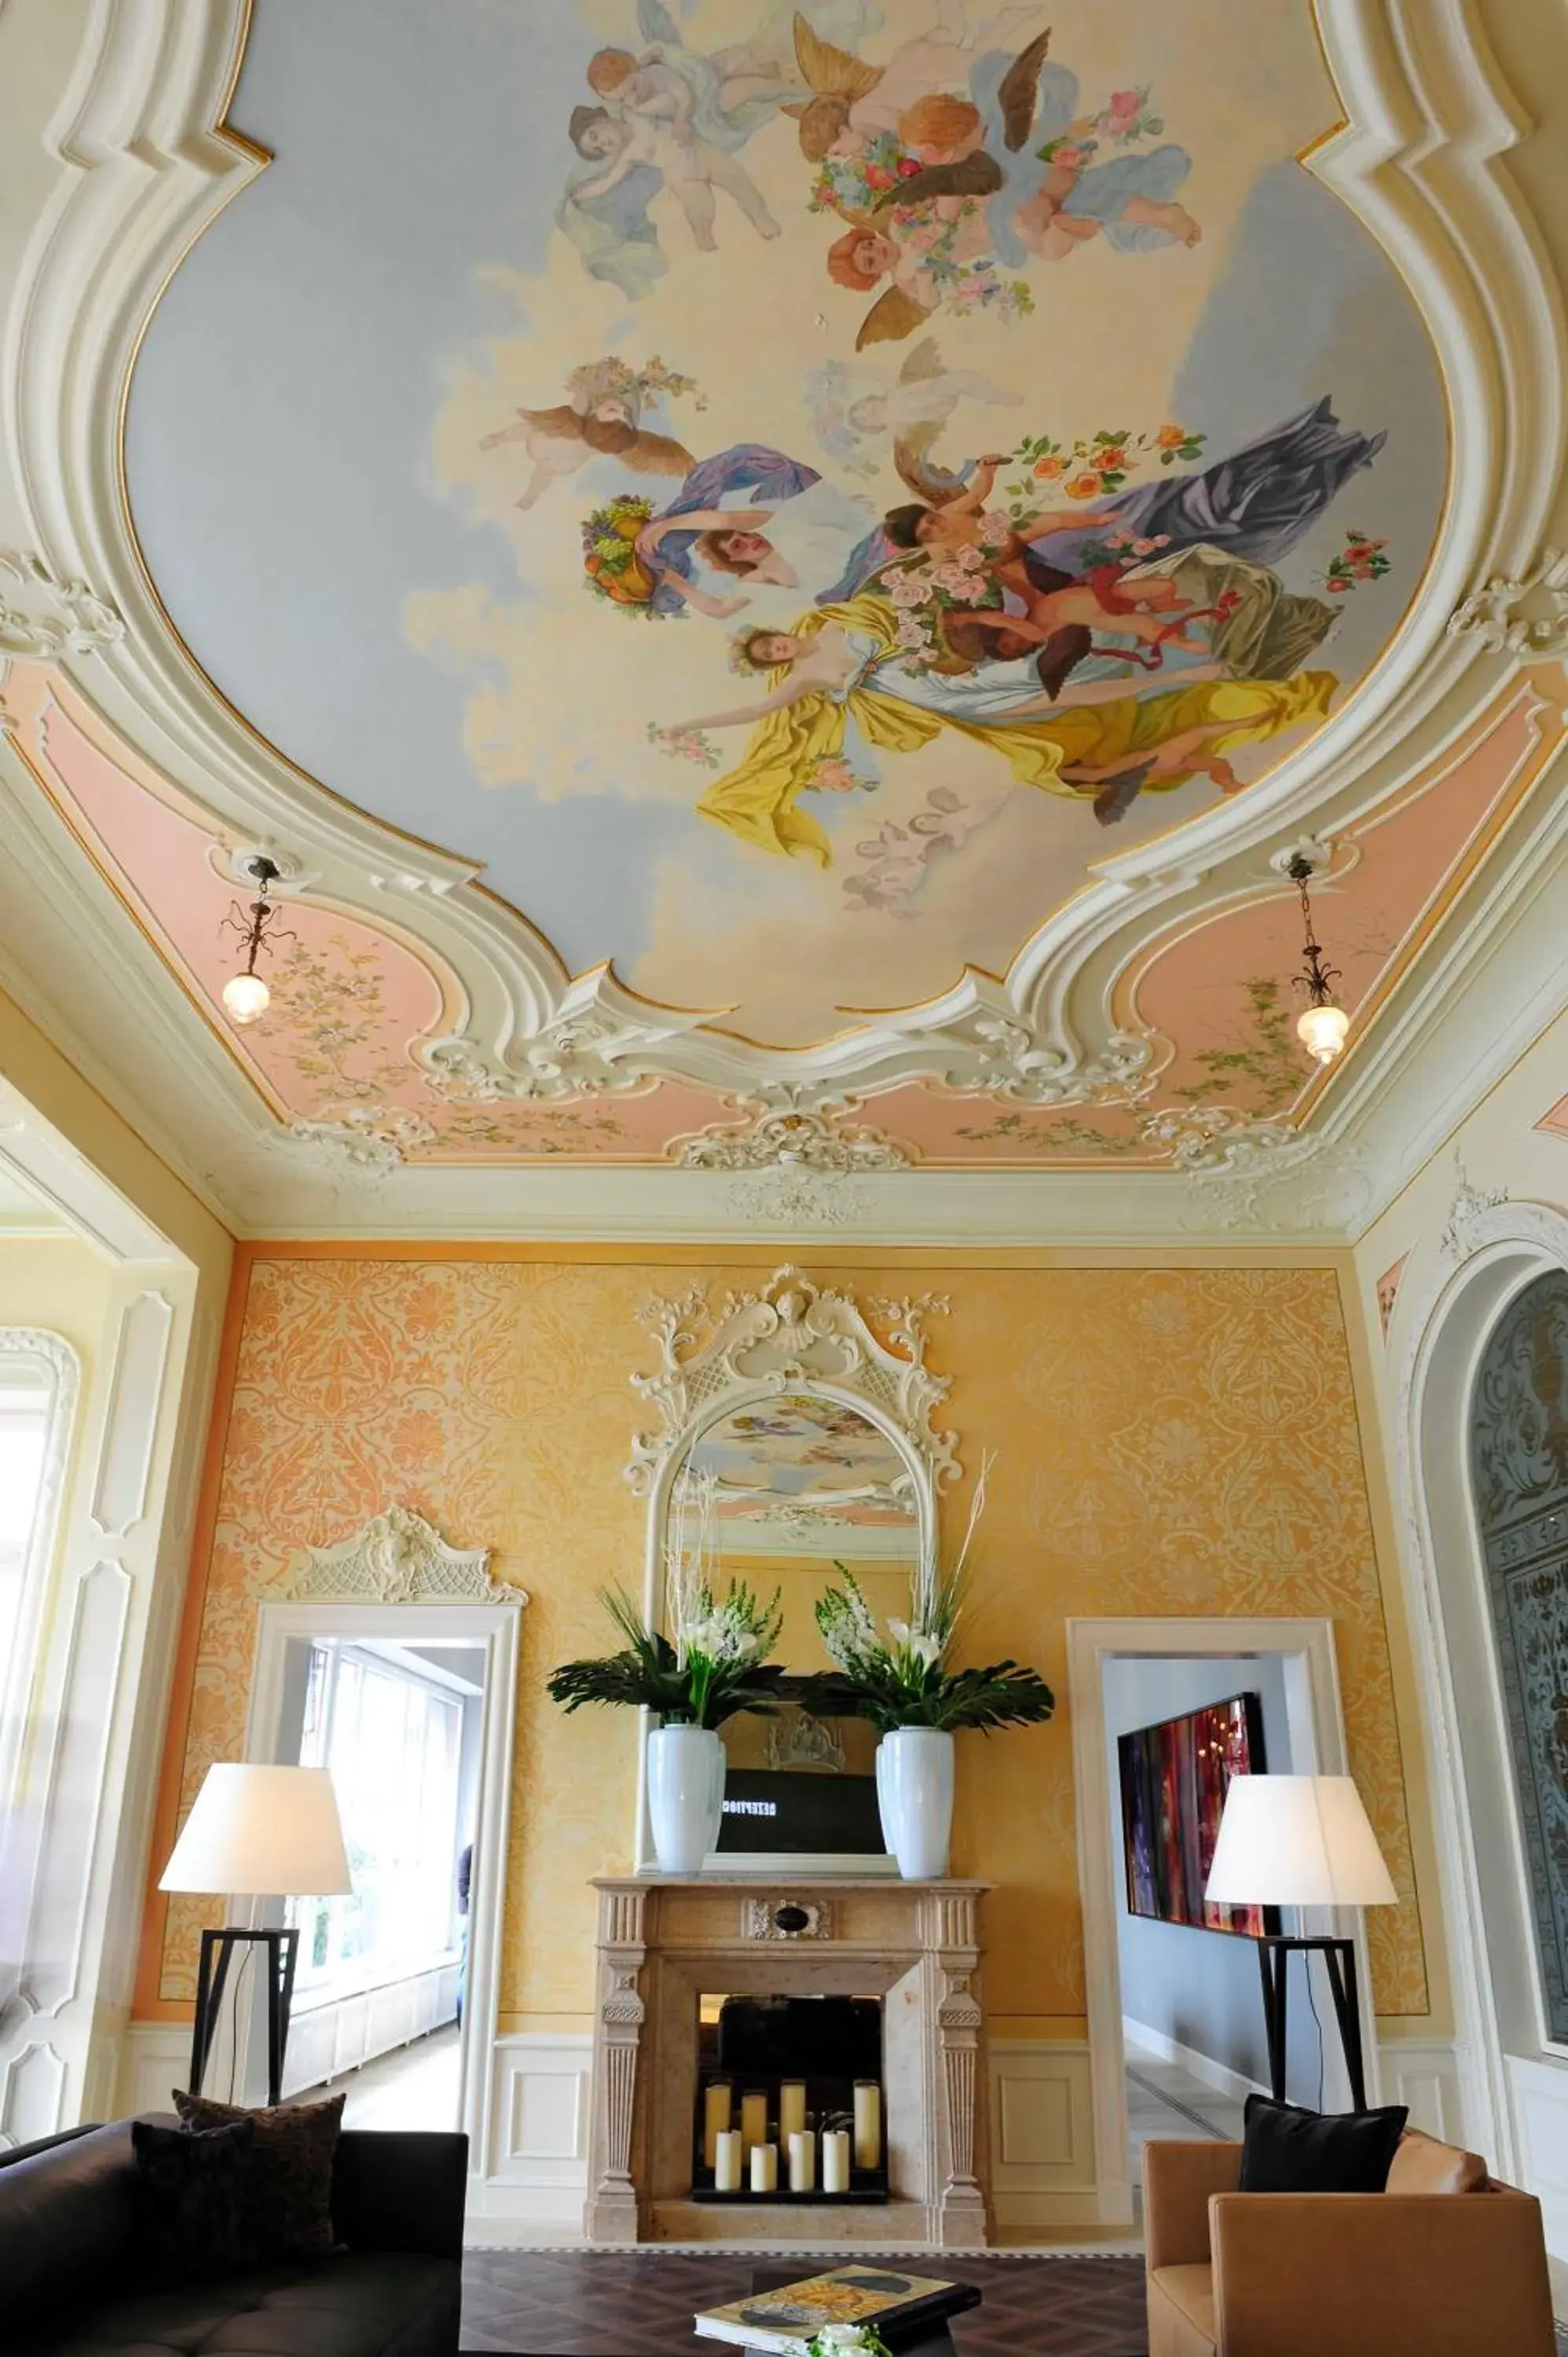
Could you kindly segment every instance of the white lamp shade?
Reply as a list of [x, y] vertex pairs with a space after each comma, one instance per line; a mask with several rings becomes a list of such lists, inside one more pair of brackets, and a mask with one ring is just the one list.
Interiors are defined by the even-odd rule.
[[164, 1890], [230, 1896], [324, 1896], [349, 1894], [352, 1886], [338, 1805], [329, 1772], [322, 1768], [226, 1762], [209, 1768], [158, 1885]]
[[1242, 1774], [1230, 1780], [1205, 1895], [1208, 1900], [1230, 1905], [1319, 1907], [1397, 1904], [1397, 1895], [1353, 1780], [1347, 1776]]
[[1349, 1017], [1344, 1009], [1334, 1004], [1308, 1006], [1299, 1017], [1296, 1028], [1303, 1043], [1319, 1063], [1326, 1064], [1334, 1060], [1343, 1049], [1349, 1027]]

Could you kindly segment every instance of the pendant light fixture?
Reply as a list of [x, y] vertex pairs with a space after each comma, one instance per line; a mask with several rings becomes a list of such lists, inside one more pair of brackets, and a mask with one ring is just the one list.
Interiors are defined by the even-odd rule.
[[245, 945], [245, 965], [224, 984], [220, 996], [231, 1019], [238, 1026], [249, 1026], [265, 1011], [271, 1000], [270, 987], [256, 969], [257, 954], [273, 950], [271, 932], [278, 913], [267, 898], [270, 887], [279, 879], [282, 871], [271, 858], [259, 853], [246, 860], [244, 868], [257, 886], [257, 898], [249, 904], [248, 913], [236, 902], [220, 930], [235, 931]]
[[1305, 927], [1305, 972], [1293, 977], [1294, 986], [1305, 992], [1307, 1003], [1295, 1024], [1298, 1036], [1315, 1060], [1324, 1067], [1335, 1060], [1344, 1048], [1349, 1026], [1349, 1016], [1336, 1003], [1332, 985], [1342, 976], [1340, 970], [1326, 965], [1321, 944], [1316, 940], [1308, 885], [1314, 870], [1312, 862], [1299, 850], [1290, 860], [1284, 871], [1298, 888]]

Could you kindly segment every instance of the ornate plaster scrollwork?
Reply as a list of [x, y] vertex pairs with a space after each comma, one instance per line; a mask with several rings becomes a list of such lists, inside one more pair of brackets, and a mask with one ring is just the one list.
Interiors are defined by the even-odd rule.
[[1568, 657], [1568, 555], [1544, 545], [1531, 566], [1519, 578], [1498, 575], [1465, 597], [1449, 619], [1448, 631], [1453, 636], [1473, 635], [1490, 651], [1510, 653], [1522, 662], [1539, 662]]
[[454, 1601], [528, 1603], [527, 1591], [495, 1580], [489, 1575], [489, 1548], [461, 1549], [449, 1544], [434, 1526], [413, 1510], [396, 1503], [377, 1515], [349, 1538], [334, 1545], [305, 1549], [286, 1591], [293, 1601], [345, 1600], [394, 1604]]
[[125, 625], [118, 611], [79, 579], [62, 579], [39, 554], [0, 549], [0, 658], [51, 662], [69, 655], [96, 651], [124, 637]]
[[[436, 1132], [409, 1114], [385, 1117], [374, 1107], [356, 1107], [340, 1121], [296, 1120], [269, 1141], [269, 1147], [308, 1173], [334, 1184], [350, 1180], [363, 1187], [382, 1184], [403, 1166], [406, 1146], [434, 1140]], [[427, 1131], [426, 1139], [410, 1133]]]
[[789, 1103], [768, 1105], [749, 1122], [689, 1137], [682, 1141], [675, 1157], [682, 1168], [704, 1170], [746, 1171], [773, 1168], [803, 1169], [817, 1177], [842, 1178], [906, 1169], [911, 1160], [906, 1150], [876, 1130], [864, 1125], [836, 1127], [825, 1110], [801, 1108], [791, 1091]]
[[[791, 1710], [768, 1720], [765, 1742], [765, 1764], [770, 1770], [809, 1770], [837, 1774], [845, 1773], [848, 1762], [846, 1748], [830, 1722], [813, 1718], [802, 1709]], [[821, 1918], [826, 1902], [815, 1910]]]
[[1047, 1106], [1087, 1103], [1122, 1104], [1141, 1103], [1155, 1084], [1146, 1072], [1154, 1054], [1154, 1042], [1135, 1035], [1112, 1033], [1099, 1054], [1079, 1063], [1061, 1047], [1044, 1043], [1032, 1027], [989, 1008], [950, 1026], [946, 1036], [954, 1050], [940, 1076], [947, 1086], [982, 1091], [1015, 1103]]
[[729, 1191], [736, 1211], [756, 1230], [838, 1227], [849, 1224], [855, 1199], [835, 1182], [796, 1170], [780, 1169], [738, 1182]]
[[631, 1377], [636, 1393], [657, 1413], [657, 1426], [636, 1436], [626, 1477], [638, 1495], [652, 1493], [661, 1469], [686, 1446], [699, 1411], [710, 1410], [727, 1394], [784, 1390], [791, 1382], [830, 1383], [836, 1391], [860, 1394], [886, 1418], [891, 1418], [924, 1468], [933, 1489], [959, 1476], [955, 1434], [933, 1428], [930, 1416], [950, 1388], [950, 1379], [934, 1374], [925, 1363], [926, 1321], [948, 1307], [938, 1296], [871, 1303], [890, 1329], [887, 1342], [878, 1338], [851, 1294], [822, 1287], [792, 1265], [783, 1265], [757, 1293], [728, 1294], [715, 1308], [699, 1283], [674, 1297], [656, 1297], [641, 1313], [657, 1343], [660, 1363], [653, 1373]]
[[508, 1100], [542, 1103], [633, 1090], [672, 1069], [671, 1045], [713, 1018], [711, 1015], [658, 1008], [623, 990], [608, 968], [599, 968], [570, 984], [548, 1021], [513, 1045], [510, 1061], [502, 1061], [468, 1039], [452, 1036], [424, 1043], [417, 1053], [432, 1087], [448, 1098], [478, 1103]]
[[1486, 1190], [1477, 1188], [1470, 1179], [1458, 1153], [1455, 1153], [1455, 1190], [1450, 1203], [1447, 1220], [1439, 1240], [1439, 1254], [1446, 1260], [1463, 1261], [1477, 1248], [1478, 1228], [1484, 1215], [1509, 1202], [1507, 1189]]
[[1170, 1148], [1172, 1166], [1183, 1171], [1225, 1173], [1282, 1168], [1287, 1152], [1303, 1145], [1294, 1131], [1274, 1122], [1251, 1120], [1229, 1108], [1184, 1105], [1163, 1108], [1144, 1115], [1140, 1126], [1146, 1143]]

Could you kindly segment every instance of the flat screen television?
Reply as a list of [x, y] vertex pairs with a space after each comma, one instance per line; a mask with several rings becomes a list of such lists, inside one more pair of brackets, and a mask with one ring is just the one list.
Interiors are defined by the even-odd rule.
[[1219, 1833], [1226, 1790], [1232, 1774], [1266, 1771], [1260, 1696], [1250, 1691], [1122, 1736], [1118, 1743], [1128, 1909], [1135, 1916], [1252, 1938], [1279, 1933], [1278, 1909], [1210, 1904], [1203, 1895]]

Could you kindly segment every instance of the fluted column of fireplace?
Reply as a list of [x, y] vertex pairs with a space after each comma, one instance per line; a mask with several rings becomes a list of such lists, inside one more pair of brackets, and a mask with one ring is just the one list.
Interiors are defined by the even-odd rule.
[[[685, 1878], [653, 1877], [599, 1880], [598, 1979], [586, 2235], [596, 2243], [671, 2240], [771, 2244], [789, 2241], [867, 2247], [921, 2242], [950, 2248], [984, 2247], [989, 2236], [981, 1904], [986, 1886], [972, 1882], [908, 1883], [873, 1877], [771, 1883], [717, 1876]], [[882, 2002], [886, 2200], [727, 2201], [694, 2192], [693, 2139], [700, 2140], [700, 2007], [703, 1998], [815, 1996], [877, 1997]]]

